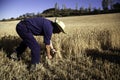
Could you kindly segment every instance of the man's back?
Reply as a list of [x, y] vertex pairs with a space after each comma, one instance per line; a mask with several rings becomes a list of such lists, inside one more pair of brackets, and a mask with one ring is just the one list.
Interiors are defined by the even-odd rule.
[[53, 28], [51, 22], [51, 21], [41, 17], [38, 17], [34, 18], [28, 18], [24, 20], [26, 22], [27, 26], [32, 32], [34, 35], [44, 35], [44, 30], [48, 30], [46, 31], [51, 32]]

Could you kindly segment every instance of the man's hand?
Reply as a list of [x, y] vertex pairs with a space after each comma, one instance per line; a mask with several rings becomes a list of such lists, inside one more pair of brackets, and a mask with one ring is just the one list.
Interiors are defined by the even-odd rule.
[[57, 52], [53, 47], [52, 41], [50, 39], [50, 43], [51, 51], [52, 53], [56, 53]]

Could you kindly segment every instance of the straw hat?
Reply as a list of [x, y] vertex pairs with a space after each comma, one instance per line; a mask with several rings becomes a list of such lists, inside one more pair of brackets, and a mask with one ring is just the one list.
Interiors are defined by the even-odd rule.
[[57, 20], [57, 19], [56, 17], [55, 22], [58, 26], [59, 29], [64, 33], [65, 33], [64, 28], [65, 30], [65, 24], [61, 21]]

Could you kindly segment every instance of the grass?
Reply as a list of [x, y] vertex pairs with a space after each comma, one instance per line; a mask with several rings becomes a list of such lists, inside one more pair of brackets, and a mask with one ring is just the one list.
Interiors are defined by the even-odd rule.
[[[117, 14], [107, 14], [90, 16], [86, 16], [68, 17], [58, 18], [66, 23], [66, 30], [67, 34], [53, 35], [52, 39], [54, 46], [58, 51], [53, 59], [50, 61], [45, 58], [44, 50], [45, 50], [43, 42], [42, 37], [36, 37], [37, 40], [41, 46], [41, 63], [37, 65], [37, 70], [33, 73], [29, 73], [26, 68], [28, 63], [30, 60], [30, 51], [28, 48], [26, 51], [23, 55], [23, 59], [20, 61], [14, 61], [7, 58], [7, 54], [9, 54], [13, 53], [13, 50], [17, 47], [21, 40], [18, 36], [14, 30], [15, 30], [15, 26], [19, 21], [4, 22], [0, 22], [0, 50], [1, 48], [0, 55], [0, 60], [1, 58], [0, 65], [0, 79], [4, 79], [11, 80], [11, 79], [16, 80], [45, 80], [79, 80], [83, 79], [92, 80], [99, 80], [97, 79], [106, 80], [119, 80], [120, 78], [120, 35], [120, 26], [119, 18], [120, 19], [119, 13]], [[52, 18], [47, 18], [53, 20], [55, 20]], [[7, 32], [7, 29], [11, 29], [9, 30]]]

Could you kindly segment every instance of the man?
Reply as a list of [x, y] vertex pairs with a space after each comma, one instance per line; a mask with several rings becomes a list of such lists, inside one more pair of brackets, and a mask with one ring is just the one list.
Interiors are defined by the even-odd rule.
[[52, 59], [52, 57], [50, 53], [50, 50], [53, 49], [53, 46], [51, 46], [52, 43], [51, 42], [52, 32], [53, 34], [57, 33], [59, 34], [61, 32], [65, 33], [64, 30], [65, 26], [63, 22], [61, 21], [55, 20], [55, 22], [49, 20], [42, 17], [39, 17], [35, 18], [31, 18], [25, 19], [19, 22], [16, 27], [16, 30], [18, 34], [22, 39], [23, 40], [17, 48], [16, 49], [17, 57], [19, 60], [22, 54], [26, 49], [28, 46], [31, 50], [31, 64], [30, 69], [32, 65], [35, 65], [39, 63], [40, 61], [40, 46], [34, 37], [35, 34], [35, 36], [39, 35], [44, 36], [44, 41], [46, 49], [46, 51], [48, 59]]

